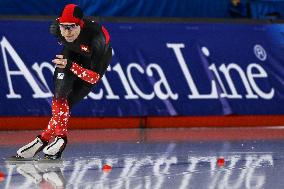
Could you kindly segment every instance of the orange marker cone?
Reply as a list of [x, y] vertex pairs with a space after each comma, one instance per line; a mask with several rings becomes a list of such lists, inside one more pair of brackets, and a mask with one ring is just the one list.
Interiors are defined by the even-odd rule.
[[106, 164], [105, 165], [104, 164], [102, 168], [103, 172], [110, 172], [112, 168], [110, 165]]
[[0, 172], [0, 182], [4, 181], [5, 180], [5, 176], [3, 172]]
[[217, 164], [219, 167], [223, 167], [225, 163], [225, 161], [224, 157], [219, 157], [217, 160]]

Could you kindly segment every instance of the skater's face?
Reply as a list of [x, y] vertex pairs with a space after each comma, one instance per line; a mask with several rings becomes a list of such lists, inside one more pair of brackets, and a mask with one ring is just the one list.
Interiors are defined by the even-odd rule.
[[61, 33], [61, 34], [65, 39], [68, 42], [72, 42], [76, 40], [79, 35], [81, 30], [80, 26], [74, 23], [60, 23], [59, 26]]

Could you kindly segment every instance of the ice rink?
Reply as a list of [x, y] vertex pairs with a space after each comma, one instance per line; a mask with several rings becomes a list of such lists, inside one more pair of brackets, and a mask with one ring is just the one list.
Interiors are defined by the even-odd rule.
[[5, 162], [5, 158], [14, 155], [16, 151], [21, 145], [30, 141], [40, 132], [38, 131], [0, 132], [0, 150], [1, 154], [0, 175], [0, 189], [16, 188], [27, 189], [37, 188], [114, 189], [183, 189], [191, 188], [196, 189], [236, 189], [240, 188], [249, 189], [281, 189], [284, 185], [283, 177], [284, 173], [284, 127], [244, 127], [242, 128], [199, 128], [177, 129], [134, 129], [112, 130], [70, 130], [69, 135], [69, 143], [63, 155], [63, 161], [47, 162], [24, 162], [16, 164]]

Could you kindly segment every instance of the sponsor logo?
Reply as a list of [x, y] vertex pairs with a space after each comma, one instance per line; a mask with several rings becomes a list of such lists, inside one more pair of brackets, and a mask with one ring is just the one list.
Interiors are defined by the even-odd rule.
[[63, 79], [64, 77], [64, 73], [58, 73], [57, 75], [57, 79]]
[[[192, 62], [190, 62], [190, 55], [185, 54], [187, 46], [183, 43], [166, 43], [165, 46], [169, 51], [176, 61], [171, 62], [177, 65], [175, 70], [170, 71], [181, 71], [181, 75], [177, 79], [183, 83], [184, 90], [180, 94], [177, 88], [174, 89], [173, 81], [168, 78], [167, 69], [163, 67], [163, 64], [155, 63], [150, 63], [143, 66], [139, 63], [133, 62], [122, 65], [118, 62], [114, 62], [108, 67], [107, 72], [111, 72], [102, 78], [102, 83], [104, 87], [99, 89], [95, 92], [90, 92], [88, 96], [90, 99], [97, 100], [104, 98], [108, 100], [118, 100], [123, 98], [127, 100], [138, 99], [151, 100], [155, 98], [162, 100], [178, 100], [181, 95], [186, 96], [189, 100], [200, 99], [218, 99], [222, 98], [233, 99], [264, 99], [269, 100], [273, 98], [275, 94], [275, 90], [273, 86], [264, 87], [258, 80], [264, 81], [269, 79], [269, 75], [263, 66], [258, 63], [250, 63], [243, 65], [235, 62], [221, 63], [211, 62], [211, 56], [213, 56], [209, 48], [204, 46], [199, 49], [201, 53], [200, 58], [206, 60], [205, 68], [205, 72], [199, 72], [199, 76], [208, 75], [208, 80], [200, 82], [200, 78], [196, 76], [192, 70]], [[13, 84], [13, 78], [21, 75], [30, 86], [34, 93], [32, 96], [35, 98], [44, 98], [51, 97], [52, 95], [45, 77], [48, 77], [44, 74], [43, 69], [48, 68], [52, 74], [54, 67], [47, 62], [35, 63], [31, 65], [32, 69], [28, 68], [14, 48], [4, 36], [0, 42], [2, 50], [2, 54], [8, 85], [8, 94], [5, 95], [9, 99], [22, 98], [20, 90], [15, 91], [16, 87]], [[266, 60], [267, 55], [263, 47], [259, 45], [253, 45], [253, 51], [258, 59]], [[146, 89], [142, 87], [137, 80], [137, 76], [151, 79], [151, 85]], [[114, 77], [118, 78], [117, 82], [119, 82], [124, 89], [119, 91], [110, 85], [110, 74]], [[39, 85], [33, 73], [35, 71], [43, 85]], [[59, 73], [57, 76], [58, 79], [63, 79], [65, 74]], [[14, 64], [18, 69], [13, 71], [10, 64]], [[232, 73], [236, 73], [238, 77], [233, 78]], [[206, 90], [201, 88], [206, 85]], [[85, 51], [89, 47], [84, 47]], [[240, 87], [245, 90], [239, 90]], [[13, 58], [9, 60], [7, 57]], [[115, 55], [113, 50], [113, 57]]]
[[265, 50], [261, 45], [257, 44], [254, 46], [254, 53], [257, 58], [262, 61], [265, 61], [267, 59], [267, 55]]
[[80, 47], [81, 51], [88, 53], [90, 52], [89, 47], [86, 45], [81, 44]]

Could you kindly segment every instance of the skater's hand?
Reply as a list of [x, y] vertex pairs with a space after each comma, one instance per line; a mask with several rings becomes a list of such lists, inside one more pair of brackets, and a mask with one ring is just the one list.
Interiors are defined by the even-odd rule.
[[56, 55], [56, 58], [51, 61], [56, 64], [56, 67], [61, 68], [65, 68], [67, 64], [67, 59], [64, 59], [63, 55]]

